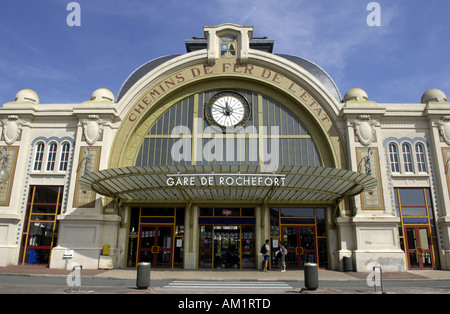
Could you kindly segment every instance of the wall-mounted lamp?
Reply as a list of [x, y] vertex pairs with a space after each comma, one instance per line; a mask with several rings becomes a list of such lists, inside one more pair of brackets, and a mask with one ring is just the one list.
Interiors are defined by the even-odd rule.
[[369, 175], [371, 175], [371, 167], [370, 165], [371, 159], [370, 159], [373, 154], [373, 152], [372, 148], [369, 148], [368, 151], [368, 155], [362, 158], [359, 163], [359, 167], [361, 168], [361, 162], [365, 161], [364, 162], [364, 164], [366, 172]]
[[[91, 157], [89, 148], [87, 147], [83, 149], [84, 155], [84, 156], [79, 163], [78, 167], [77, 168], [77, 172], [81, 171], [80, 170], [80, 168], [84, 161], [85, 161], [85, 165], [84, 174], [88, 174], [89, 172], [89, 166], [91, 161]], [[83, 194], [84, 193], [88, 192], [86, 190], [82, 190]]]
[[0, 150], [0, 160], [2, 161], [2, 165], [0, 171], [0, 183], [4, 183], [9, 180], [10, 176], [10, 174], [8, 170], [6, 168], [6, 164], [8, 160], [7, 150], [5, 147], [1, 147]]
[[79, 163], [77, 170], [77, 172], [79, 172], [82, 165], [85, 160], [86, 160], [85, 165], [84, 174], [88, 174], [89, 172], [89, 165], [91, 160], [91, 156], [90, 153], [89, 148], [85, 147], [83, 151], [84, 155], [84, 156]]
[[85, 157], [83, 158], [86, 159], [85, 172], [85, 174], [88, 174], [89, 172], [89, 166], [91, 161], [91, 157], [89, 148], [86, 147], [84, 150]]

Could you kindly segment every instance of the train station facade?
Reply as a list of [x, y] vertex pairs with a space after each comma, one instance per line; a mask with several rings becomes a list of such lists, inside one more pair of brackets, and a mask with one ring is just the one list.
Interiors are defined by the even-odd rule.
[[360, 87], [349, 90], [343, 97], [331, 77], [319, 66], [300, 57], [273, 53], [274, 40], [253, 36], [253, 27], [230, 24], [204, 27], [204, 36], [185, 40], [186, 54], [159, 57], [141, 66], [128, 77], [116, 95], [104, 88], [96, 89], [84, 103], [43, 104], [34, 90], [20, 90], [15, 99], [0, 108], [2, 131], [0, 144], [0, 266], [29, 264], [65, 269], [67, 262], [76, 262], [86, 269], [135, 267], [140, 262], [150, 262], [156, 268], [209, 269], [261, 269], [260, 247], [268, 238], [271, 249], [271, 269], [280, 267], [276, 252], [282, 242], [288, 250], [287, 269], [302, 269], [305, 263], [313, 262], [323, 269], [365, 271], [370, 263], [379, 263], [385, 271], [405, 271], [409, 269], [450, 269], [450, 211], [448, 162], [450, 158], [450, 104], [441, 90], [433, 89], [424, 92], [421, 100], [414, 104], [376, 103]]

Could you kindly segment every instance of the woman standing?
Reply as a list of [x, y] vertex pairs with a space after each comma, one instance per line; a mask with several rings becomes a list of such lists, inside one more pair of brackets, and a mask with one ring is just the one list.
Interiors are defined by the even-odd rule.
[[286, 270], [286, 266], [285, 257], [287, 254], [288, 253], [286, 248], [285, 248], [284, 244], [280, 242], [280, 248], [278, 252], [276, 254], [280, 253], [281, 267], [281, 272], [285, 272]]

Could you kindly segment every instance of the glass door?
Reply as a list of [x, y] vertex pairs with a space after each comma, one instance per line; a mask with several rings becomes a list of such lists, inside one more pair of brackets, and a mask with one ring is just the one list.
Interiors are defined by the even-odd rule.
[[200, 232], [199, 259], [199, 268], [232, 269], [250, 269], [255, 267], [255, 241], [254, 226], [250, 225], [200, 225]]
[[316, 241], [315, 226], [282, 226], [282, 239], [288, 252], [288, 253], [285, 259], [287, 268], [303, 269], [305, 263], [316, 263]]
[[405, 226], [406, 244], [406, 252], [410, 269], [434, 269], [434, 259], [431, 245], [429, 227], [427, 226]]
[[214, 256], [215, 254], [214, 266], [215, 268], [236, 269], [240, 269], [240, 257], [241, 253], [240, 236], [240, 225], [214, 225]]
[[160, 226], [142, 225], [140, 235], [139, 262], [150, 262], [153, 267], [172, 267], [172, 252], [173, 226]]
[[51, 252], [52, 248], [56, 245], [57, 239], [58, 225], [57, 216], [60, 212], [61, 204], [61, 198], [63, 187], [57, 186], [31, 186], [27, 207], [27, 213], [22, 236], [21, 254], [19, 263], [23, 264], [48, 266], [50, 262]]

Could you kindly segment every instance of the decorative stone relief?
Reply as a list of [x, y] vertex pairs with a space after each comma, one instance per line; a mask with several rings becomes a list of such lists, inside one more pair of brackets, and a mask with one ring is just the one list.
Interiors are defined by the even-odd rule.
[[[379, 161], [379, 154], [378, 149], [374, 147], [369, 149], [360, 147], [356, 149], [356, 156], [358, 161], [360, 161], [359, 172], [369, 174], [375, 178], [378, 182], [376, 187], [372, 191], [366, 192], [361, 193], [361, 210], [384, 210], [384, 203], [383, 190], [381, 180], [381, 175]], [[367, 171], [366, 165], [370, 168], [370, 171]]]
[[2, 122], [2, 126], [3, 128], [2, 132], [5, 142], [9, 145], [13, 144], [19, 137], [21, 133], [22, 127], [24, 125], [24, 121], [20, 120], [18, 116], [14, 115], [10, 115], [7, 119], [3, 119]]
[[253, 35], [253, 26], [241, 26], [234, 24], [228, 23], [217, 26], [208, 26], [204, 27], [205, 36], [208, 41], [207, 51], [208, 59], [208, 65], [213, 66], [221, 57], [226, 59], [231, 58], [235, 59], [238, 64], [245, 65], [248, 63], [250, 41]]
[[91, 145], [95, 144], [102, 134], [104, 122], [98, 115], [90, 115], [89, 114], [88, 119], [83, 119], [81, 122], [83, 126], [83, 132], [86, 142], [90, 145]]
[[369, 146], [373, 141], [375, 136], [375, 126], [379, 126], [379, 122], [372, 120], [370, 116], [368, 115], [361, 115], [357, 117], [359, 118], [355, 120], [354, 120], [352, 124], [355, 131], [357, 137], [360, 143], [365, 146]]
[[76, 181], [74, 197], [73, 202], [73, 207], [93, 208], [95, 207], [96, 193], [92, 191], [83, 191], [79, 185], [79, 181], [80, 177], [87, 173], [92, 172], [98, 171], [100, 162], [101, 152], [101, 147], [97, 146], [80, 146], [79, 158], [80, 164], [79, 164], [76, 175]]
[[450, 116], [443, 116], [440, 121], [439, 120], [436, 124], [443, 139], [447, 145], [450, 145]]

